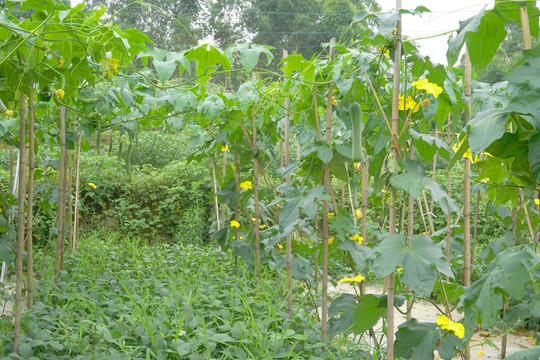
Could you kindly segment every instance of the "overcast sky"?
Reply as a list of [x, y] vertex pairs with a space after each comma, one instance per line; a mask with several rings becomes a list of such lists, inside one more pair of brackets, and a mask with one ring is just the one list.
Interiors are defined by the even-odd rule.
[[[488, 9], [493, 7], [495, 0], [402, 0], [402, 7], [405, 9], [413, 9], [421, 5], [426, 7], [431, 10], [431, 13], [427, 13], [421, 17], [417, 16], [405, 15], [402, 20], [402, 30], [404, 35], [411, 39], [427, 37], [458, 29], [459, 25], [459, 21], [465, 20], [479, 12], [484, 6]], [[428, 56], [435, 62], [446, 64], [446, 57], [448, 34], [441, 36], [417, 41], [421, 48], [421, 53]], [[396, 0], [377, 0], [381, 5], [383, 11], [395, 9], [396, 4]]]

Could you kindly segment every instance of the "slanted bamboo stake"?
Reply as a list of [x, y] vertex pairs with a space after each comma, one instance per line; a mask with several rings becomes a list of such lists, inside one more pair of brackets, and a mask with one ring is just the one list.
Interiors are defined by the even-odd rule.
[[214, 209], [216, 218], [216, 222], [217, 230], [221, 230], [220, 223], [219, 203], [218, 200], [217, 182], [216, 171], [216, 166], [214, 157], [212, 155], [212, 169], [214, 200]]
[[14, 190], [14, 172], [13, 170], [14, 166], [13, 147], [11, 146], [9, 146], [9, 189], [11, 192], [13, 188]]
[[[465, 157], [464, 160], [464, 205], [463, 215], [464, 227], [463, 225], [464, 233], [464, 286], [469, 288], [471, 280], [471, 272], [470, 231], [470, 204], [471, 200], [470, 196], [471, 174], [471, 162], [469, 158]], [[471, 80], [472, 68], [468, 52], [466, 48], [465, 57], [465, 95], [468, 99], [468, 108], [465, 114], [465, 126], [467, 126], [469, 118], [470, 118], [472, 109], [471, 96]], [[470, 360], [470, 348], [468, 345], [465, 351], [465, 358]]]
[[[347, 182], [349, 195], [349, 199], [351, 211], [351, 213], [353, 216], [353, 222], [355, 229], [357, 226], [356, 218], [354, 216], [354, 210], [355, 212], [353, 194], [351, 184], [348, 168], [348, 164], [349, 163], [345, 162], [345, 166], [347, 173]], [[357, 183], [355, 182], [354, 182], [355, 184]]]
[[[407, 240], [408, 238], [407, 244], [409, 248], [411, 245], [410, 237], [414, 234], [414, 201], [413, 197], [409, 195], [408, 200], [408, 207], [407, 230]], [[409, 309], [406, 316], [409, 321], [412, 317], [412, 301], [410, 297], [407, 297], [407, 309]], [[409, 155], [410, 159], [414, 159], [414, 148], [411, 143], [410, 149], [410, 153]], [[410, 291], [410, 286], [408, 286], [408, 290]], [[420, 210], [421, 212], [421, 207]]]
[[471, 258], [473, 261], [475, 258], [475, 252], [477, 243], [478, 227], [479, 214], [480, 208], [480, 204], [481, 196], [480, 191], [477, 191], [476, 195], [474, 211], [475, 211], [473, 223], [473, 237], [472, 241]]
[[[394, 140], [399, 132], [398, 126], [399, 116], [399, 103], [400, 81], [401, 53], [402, 42], [401, 35], [401, 17], [398, 17], [395, 33], [395, 41], [393, 90], [392, 99], [392, 121], [391, 136]], [[394, 272], [388, 276], [387, 301], [387, 360], [394, 360]], [[390, 235], [395, 234], [396, 219], [395, 196], [393, 189], [391, 192], [390, 217]], [[392, 146], [392, 151], [396, 160], [399, 158], [399, 149], [396, 139]], [[402, 0], [396, 0], [396, 10], [398, 14], [402, 7]]]
[[[328, 302], [327, 294], [328, 288], [328, 250], [329, 228], [329, 200], [323, 200], [323, 235], [322, 239], [323, 243], [323, 256], [322, 293], [322, 338], [323, 342], [327, 342], [327, 332]], [[332, 115], [332, 89], [329, 85], [327, 97], [326, 126], [325, 138], [327, 146], [331, 147]], [[330, 166], [328, 165], [324, 165], [323, 170], [325, 186], [332, 195], [331, 183]], [[336, 48], [332, 47], [335, 43], [335, 38], [330, 39], [330, 52], [329, 57], [332, 62]], [[335, 212], [339, 211], [334, 200]]]
[[[223, 151], [223, 156], [222, 175], [222, 181], [224, 180], [226, 176], [227, 160], [227, 155], [228, 151]], [[225, 214], [226, 206], [225, 204], [221, 204], [221, 227], [222, 229], [225, 225]]]
[[72, 240], [70, 248], [70, 253], [73, 254], [75, 248], [78, 244], [79, 234], [79, 206], [80, 184], [80, 161], [81, 139], [81, 135], [79, 132], [77, 135], [77, 150], [75, 163], [76, 169], [75, 197], [75, 205], [74, 212], [73, 229]]
[[[260, 279], [260, 225], [259, 182], [258, 178], [259, 168], [259, 164], [258, 155], [254, 155], [253, 174], [254, 201], [255, 215], [255, 240], [256, 262], [256, 277]], [[257, 128], [256, 121], [257, 117], [256, 113], [255, 104], [253, 104], [252, 115], [252, 149], [254, 154], [257, 154]], [[256, 78], [255, 73], [252, 73], [252, 81], [255, 82]]]
[[32, 78], [30, 78], [28, 104], [29, 139], [29, 143], [28, 182], [27, 217], [27, 229], [26, 233], [27, 249], [27, 306], [29, 310], [33, 307], [33, 192], [35, 168], [34, 125], [34, 104], [33, 97], [34, 83]]
[[[432, 181], [436, 182], [437, 162], [437, 154], [436, 152], [433, 159], [432, 170]], [[430, 204], [429, 211], [432, 215], [434, 212], [434, 199], [432, 195], [430, 199]], [[435, 125], [435, 138], [439, 139], [439, 132], [436, 122]]]
[[[447, 213], [446, 240], [446, 260], [448, 264], [450, 264], [451, 258], [451, 214], [449, 210]], [[447, 175], [447, 194], [450, 199], [451, 197], [451, 185], [452, 175], [450, 170], [448, 170]], [[449, 115], [448, 118], [447, 137], [447, 141], [450, 146], [452, 133], [451, 126], [452, 128], [451, 119], [451, 115]], [[446, 279], [447, 283], [449, 281], [449, 277], [447, 274]]]
[[20, 92], [20, 115], [19, 156], [18, 203], [18, 227], [16, 265], [16, 289], [14, 331], [14, 352], [18, 354], [21, 334], [22, 295], [23, 267], [23, 258], [25, 235], [24, 212], [24, 208], [26, 193], [26, 167], [25, 144], [25, 96], [23, 92]]
[[429, 232], [428, 227], [425, 220], [425, 213], [424, 215], [423, 207], [421, 203], [421, 202], [419, 197], [416, 201], [420, 214], [422, 222], [424, 227], [424, 231], [427, 233]]
[[57, 229], [57, 237], [55, 261], [54, 276], [54, 283], [57, 287], [59, 282], [60, 271], [63, 267], [63, 260], [64, 234], [63, 232], [65, 220], [65, 185], [66, 175], [65, 166], [66, 162], [65, 131], [65, 107], [61, 105], [60, 108], [60, 155], [58, 185], [58, 206]]
[[429, 229], [429, 233], [432, 234], [435, 232], [432, 218], [426, 195], [424, 190], [422, 190], [422, 196], [426, 213], [428, 220]]
[[[289, 164], [290, 160], [290, 115], [289, 113], [290, 101], [289, 97], [285, 97], [284, 102], [285, 113], [284, 114], [284, 144], [280, 141], [281, 154], [283, 154], [281, 161], [282, 161], [281, 166], [286, 168]], [[286, 257], [287, 279], [287, 310], [290, 316], [292, 316], [292, 247], [291, 234], [286, 239]], [[283, 58], [287, 58], [288, 54], [287, 50], [283, 50]], [[290, 185], [290, 177], [288, 174], [286, 178], [286, 183]]]

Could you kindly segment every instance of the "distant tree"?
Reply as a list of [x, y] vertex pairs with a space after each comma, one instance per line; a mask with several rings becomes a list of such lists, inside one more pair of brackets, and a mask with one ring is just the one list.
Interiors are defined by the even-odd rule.
[[98, 9], [103, 5], [107, 7], [106, 16], [111, 17], [115, 16], [112, 20], [123, 28], [135, 28], [147, 34], [154, 42], [156, 47], [169, 50], [177, 50], [189, 47], [197, 44], [201, 37], [201, 30], [197, 27], [199, 16], [202, 10], [201, 1], [197, 0], [146, 0], [143, 2], [134, 2], [130, 0], [82, 0], [91, 9]]

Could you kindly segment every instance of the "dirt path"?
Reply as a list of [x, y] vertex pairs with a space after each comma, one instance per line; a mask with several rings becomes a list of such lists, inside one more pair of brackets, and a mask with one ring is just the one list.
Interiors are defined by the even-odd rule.
[[[500, 351], [487, 344], [486, 340], [490, 341], [500, 349], [502, 336], [483, 330], [476, 332], [471, 341], [471, 360], [488, 359], [500, 359]], [[507, 355], [536, 346], [535, 345], [535, 339], [532, 332], [518, 331], [516, 333], [508, 335], [507, 348]], [[412, 316], [421, 322], [436, 322], [436, 317], [440, 314], [436, 308], [430, 303], [424, 300], [419, 300], [414, 305], [412, 311]], [[346, 293], [355, 294], [353, 287], [347, 283], [343, 283], [335, 287], [329, 284], [329, 292], [333, 294]], [[394, 314], [396, 327], [406, 321], [406, 316], [395, 309]], [[382, 290], [381, 287], [366, 285], [365, 293], [377, 294], [381, 294]], [[382, 333], [382, 320], [375, 327], [375, 333]], [[453, 311], [452, 316], [456, 321], [462, 318], [462, 314]], [[405, 304], [399, 309], [404, 312], [407, 310]], [[435, 359], [441, 359], [436, 354]], [[439, 306], [444, 309], [444, 304]], [[459, 356], [454, 359], [461, 359]]]

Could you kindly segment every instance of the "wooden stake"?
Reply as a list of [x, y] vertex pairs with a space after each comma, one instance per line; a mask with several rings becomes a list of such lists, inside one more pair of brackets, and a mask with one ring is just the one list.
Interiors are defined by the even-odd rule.
[[28, 104], [29, 139], [29, 153], [28, 172], [29, 170], [28, 181], [27, 220], [27, 232], [26, 236], [27, 246], [27, 306], [29, 310], [33, 307], [33, 190], [34, 182], [35, 164], [34, 123], [34, 103], [33, 98], [34, 94], [34, 83], [32, 78], [30, 78]]
[[[255, 240], [256, 262], [256, 277], [260, 279], [260, 225], [259, 182], [258, 178], [259, 168], [259, 160], [257, 156], [254, 156], [253, 175], [254, 200], [255, 216]], [[253, 105], [252, 116], [252, 149], [254, 154], [257, 153], [257, 128], [256, 121], [257, 117], [256, 112], [255, 105]], [[252, 81], [255, 82], [256, 81], [256, 77], [255, 73], [252, 73]]]
[[[327, 294], [328, 286], [328, 250], [329, 228], [329, 200], [323, 200], [323, 234], [322, 238], [323, 244], [323, 256], [322, 293], [322, 339], [324, 343], [328, 340], [327, 332], [328, 302]], [[325, 138], [327, 146], [331, 147], [332, 117], [332, 88], [329, 84], [327, 98], [326, 125]], [[324, 164], [323, 169], [325, 185], [329, 192], [332, 193], [331, 185], [330, 166]], [[330, 39], [330, 61], [332, 61], [335, 53], [335, 49], [333, 45], [335, 44], [335, 38]], [[337, 206], [334, 211], [338, 211]]]
[[70, 248], [70, 253], [73, 254], [75, 247], [78, 246], [79, 236], [79, 206], [80, 184], [80, 162], [81, 140], [81, 135], [79, 132], [77, 135], [77, 145], [76, 162], [75, 160], [76, 166], [76, 172], [75, 195], [75, 202], [73, 226], [72, 242]]
[[14, 322], [14, 352], [18, 354], [21, 334], [22, 297], [23, 265], [23, 257], [25, 236], [24, 209], [26, 193], [26, 167], [25, 144], [26, 131], [25, 130], [25, 97], [24, 93], [20, 92], [20, 113], [19, 158], [18, 199], [18, 223], [17, 234], [16, 277], [15, 317]]
[[[464, 208], [463, 212], [464, 230], [464, 286], [469, 288], [471, 281], [471, 256], [470, 247], [471, 243], [470, 238], [471, 233], [470, 224], [470, 218], [471, 214], [470, 207], [471, 200], [470, 196], [471, 186], [471, 162], [469, 158], [465, 157], [464, 160]], [[471, 96], [471, 80], [472, 68], [468, 52], [466, 48], [465, 57], [465, 95], [468, 99], [468, 108], [465, 114], [465, 125], [466, 127], [470, 118], [472, 109]], [[470, 348], [468, 345], [465, 351], [465, 358], [470, 360]]]
[[[449, 210], [447, 214], [446, 238], [446, 260], [448, 264], [450, 264], [451, 258], [451, 214]], [[452, 128], [451, 119], [451, 115], [448, 116], [447, 140], [449, 146], [451, 142], [452, 133], [451, 126]], [[447, 194], [450, 199], [451, 197], [451, 185], [452, 175], [450, 169], [447, 173]], [[449, 281], [449, 277], [447, 274], [446, 279], [447, 283]]]
[[64, 234], [63, 232], [65, 220], [65, 185], [66, 175], [65, 166], [66, 162], [65, 133], [65, 110], [64, 106], [60, 106], [60, 160], [59, 167], [58, 190], [58, 207], [57, 230], [57, 237], [55, 261], [54, 280], [55, 286], [58, 286], [59, 281], [60, 271], [63, 267], [63, 258], [62, 258], [64, 243]]
[[362, 168], [361, 189], [361, 200], [362, 216], [361, 220], [362, 224], [362, 236], [364, 240], [364, 244], [368, 243], [367, 242], [367, 212], [368, 194], [369, 172], [369, 157], [366, 153], [364, 156], [364, 160]]
[[[285, 97], [284, 102], [285, 113], [284, 114], [284, 144], [280, 142], [280, 143], [284, 148], [281, 153], [283, 154], [282, 161], [282, 166], [288, 167], [290, 160], [290, 117], [289, 113], [290, 101], [289, 97]], [[286, 257], [287, 279], [287, 310], [290, 316], [292, 316], [292, 245], [291, 236], [289, 235], [286, 239]], [[287, 58], [288, 54], [287, 50], [283, 50], [283, 59]], [[288, 174], [286, 178], [286, 183], [290, 185], [290, 177]]]
[[[401, 16], [397, 21], [395, 35], [395, 46], [393, 76], [392, 113], [391, 136], [394, 140], [399, 134], [398, 124], [399, 118], [399, 104], [400, 82], [401, 52], [402, 43], [401, 34]], [[394, 360], [394, 276], [394, 272], [388, 276], [387, 301], [387, 360]], [[394, 191], [391, 191], [390, 218], [390, 235], [394, 235], [396, 228], [396, 219], [395, 196]], [[396, 159], [400, 158], [398, 144], [392, 143], [392, 151]], [[402, 7], [402, 0], [396, 0], [396, 11], [399, 12]]]
[[524, 50], [528, 50], [532, 48], [529, 20], [528, 11], [526, 6], [522, 6], [521, 8], [520, 6], [520, 14], [522, 33], [523, 40], [524, 46]]
[[216, 218], [216, 222], [217, 230], [221, 230], [220, 224], [221, 224], [220, 220], [220, 216], [218, 198], [217, 183], [216, 170], [216, 166], [214, 157], [212, 155], [212, 170], [213, 182], [214, 202], [214, 209]]

